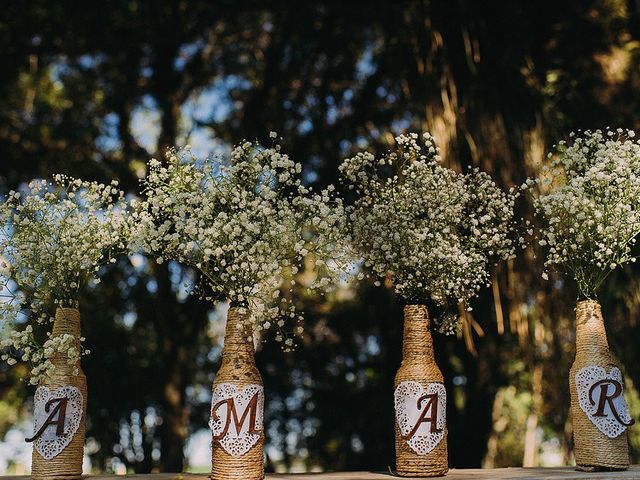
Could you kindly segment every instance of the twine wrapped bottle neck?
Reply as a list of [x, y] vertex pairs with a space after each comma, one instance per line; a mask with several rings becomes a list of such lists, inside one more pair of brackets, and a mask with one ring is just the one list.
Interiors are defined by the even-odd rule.
[[594, 300], [585, 300], [578, 303], [576, 309], [576, 355], [583, 353], [592, 352], [596, 350], [604, 353], [608, 353], [609, 347], [607, 340], [605, 327], [600, 304]]
[[[73, 335], [74, 339], [73, 345], [79, 352], [81, 348], [81, 319], [79, 310], [77, 308], [59, 307], [56, 311], [52, 332], [52, 338], [54, 338], [67, 334]], [[61, 355], [65, 356], [59, 352], [54, 355], [54, 358]]]
[[253, 335], [251, 326], [249, 320], [249, 313], [247, 309], [243, 307], [239, 307], [231, 306], [228, 312], [223, 351], [223, 360], [232, 356], [241, 354], [253, 357], [255, 353], [253, 341]]
[[403, 345], [403, 359], [419, 357], [434, 358], [434, 353], [428, 311], [426, 305], [406, 305], [404, 308], [404, 322]]

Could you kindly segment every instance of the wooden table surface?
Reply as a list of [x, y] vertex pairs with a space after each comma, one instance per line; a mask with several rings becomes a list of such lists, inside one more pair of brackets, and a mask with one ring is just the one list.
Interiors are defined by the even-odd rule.
[[[548, 480], [566, 479], [577, 480], [606, 479], [635, 479], [640, 480], [640, 466], [635, 466], [624, 472], [604, 472], [594, 473], [578, 472], [573, 467], [553, 468], [513, 468], [491, 469], [453, 469], [444, 477], [439, 477], [445, 480], [474, 480], [485, 479], [498, 480], [525, 479]], [[401, 479], [406, 477], [398, 477], [389, 473], [355, 472], [344, 472], [340, 473], [304, 474], [292, 474], [266, 475], [267, 480], [389, 480], [395, 478]], [[169, 477], [162, 480], [172, 480], [177, 477]], [[203, 477], [196, 477], [200, 480]]]
[[[492, 469], [466, 469], [462, 470], [452, 469], [446, 477], [440, 477], [444, 480], [476, 480], [481, 479], [510, 480], [525, 479], [548, 480], [568, 479], [575, 480], [608, 479], [635, 479], [640, 480], [640, 466], [633, 466], [628, 471], [618, 472], [602, 472], [594, 473], [578, 472], [571, 467], [553, 468], [514, 468]], [[389, 480], [393, 478], [407, 478], [405, 477], [396, 477], [390, 473], [356, 472], [341, 472], [339, 473], [298, 474], [268, 474], [265, 480]], [[86, 476], [90, 480], [120, 480], [124, 479], [137, 480], [208, 480], [207, 475], [183, 474], [153, 474], [149, 475], [104, 475]], [[0, 476], [0, 479], [30, 480], [29, 476]]]

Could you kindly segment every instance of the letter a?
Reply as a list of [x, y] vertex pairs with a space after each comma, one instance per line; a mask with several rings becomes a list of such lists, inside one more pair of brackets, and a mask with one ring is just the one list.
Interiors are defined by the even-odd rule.
[[[420, 416], [412, 430], [407, 435], [401, 436], [405, 440], [410, 440], [415, 434], [423, 422], [430, 422], [430, 433], [438, 433], [443, 430], [437, 428], [438, 404], [438, 394], [434, 393], [430, 394], [426, 394], [418, 399], [417, 406], [419, 410], [422, 408], [422, 402], [426, 400], [424, 408], [421, 411]], [[431, 412], [429, 416], [427, 416], [427, 412]]]
[[57, 404], [39, 430], [33, 437], [24, 439], [27, 442], [33, 442], [42, 435], [48, 426], [52, 425], [56, 425], [56, 436], [64, 436], [64, 425], [66, 417], [66, 411], [68, 400], [68, 398], [64, 397], [63, 398], [51, 399], [45, 405], [45, 413], [49, 413], [51, 405], [55, 403]]

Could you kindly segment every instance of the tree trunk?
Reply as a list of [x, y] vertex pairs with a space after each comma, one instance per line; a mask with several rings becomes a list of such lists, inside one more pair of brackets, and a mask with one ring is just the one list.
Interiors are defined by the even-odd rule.
[[[181, 472], [184, 468], [184, 445], [188, 437], [189, 411], [186, 399], [186, 390], [194, 373], [190, 370], [188, 350], [197, 337], [198, 328], [194, 324], [198, 319], [185, 317], [171, 287], [170, 276], [167, 265], [159, 265], [154, 271], [158, 286], [157, 296], [158, 306], [155, 319], [165, 373], [163, 380], [161, 404], [163, 421], [160, 430], [161, 452], [160, 470], [168, 472]], [[161, 115], [161, 129], [158, 140], [158, 158], [163, 158], [167, 148], [175, 145], [178, 133], [178, 123], [181, 105], [177, 100], [175, 79], [172, 64], [173, 55], [166, 55], [156, 69], [156, 82], [157, 99]], [[169, 47], [168, 51], [175, 51], [176, 47]]]
[[538, 362], [534, 367], [532, 379], [532, 403], [530, 412], [527, 420], [524, 446], [523, 463], [523, 467], [533, 467], [538, 465], [538, 443], [537, 436], [538, 420], [542, 405], [542, 383], [543, 365]]
[[163, 422], [160, 428], [161, 452], [161, 458], [160, 467], [162, 471], [173, 472], [182, 472], [184, 465], [184, 454], [183, 449], [188, 433], [188, 422], [189, 414], [186, 402], [186, 388], [189, 379], [183, 375], [184, 363], [187, 359], [184, 350], [184, 327], [181, 323], [181, 316], [175, 312], [176, 303], [174, 294], [171, 288], [168, 269], [164, 265], [160, 265], [154, 270], [158, 285], [157, 299], [158, 305], [155, 321], [157, 329], [165, 375], [162, 379], [163, 384], [161, 401]]

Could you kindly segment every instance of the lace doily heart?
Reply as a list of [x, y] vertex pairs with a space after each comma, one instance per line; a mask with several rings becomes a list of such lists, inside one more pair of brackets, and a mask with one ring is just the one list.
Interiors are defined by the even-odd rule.
[[44, 459], [49, 460], [60, 454], [71, 442], [81, 423], [83, 411], [83, 395], [77, 387], [70, 386], [60, 387], [52, 393], [47, 387], [41, 386], [36, 389], [34, 400], [34, 446], [36, 450]]
[[425, 455], [434, 449], [443, 438], [446, 432], [446, 391], [444, 385], [440, 383], [430, 383], [425, 387], [416, 381], [406, 381], [399, 384], [394, 393], [396, 420], [403, 437], [411, 449], [419, 455]]
[[242, 390], [232, 384], [222, 383], [214, 387], [210, 420], [209, 425], [212, 431], [214, 441], [218, 441], [224, 450], [229, 454], [236, 457], [246, 454], [259, 440], [263, 428], [264, 390], [261, 385], [253, 384], [247, 386]]
[[581, 369], [576, 373], [575, 380], [579, 404], [591, 422], [605, 435], [610, 438], [616, 438], [625, 431], [627, 427], [634, 423], [630, 415], [628, 407], [623, 395], [623, 376], [616, 366], [607, 373], [605, 368], [597, 366], [589, 366]]

